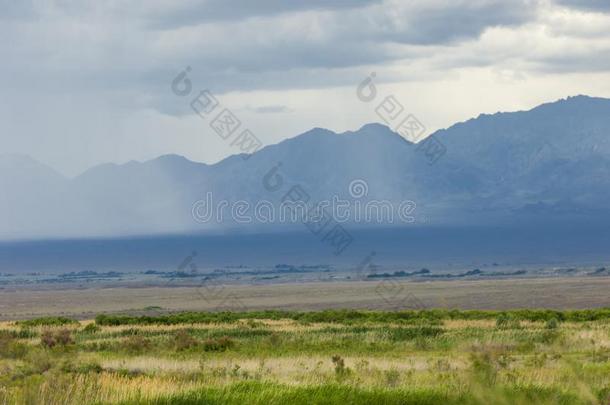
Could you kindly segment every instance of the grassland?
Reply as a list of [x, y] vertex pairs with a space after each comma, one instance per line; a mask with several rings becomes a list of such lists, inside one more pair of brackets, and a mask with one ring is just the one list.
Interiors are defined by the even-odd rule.
[[440, 310], [379, 312], [344, 310], [315, 312], [269, 311], [238, 313], [184, 313], [155, 316], [99, 315], [95, 320], [78, 321], [68, 318], [54, 317], [0, 323], [0, 404], [420, 404], [610, 404], [610, 309], [576, 311], [527, 310], [509, 311], [474, 311]]

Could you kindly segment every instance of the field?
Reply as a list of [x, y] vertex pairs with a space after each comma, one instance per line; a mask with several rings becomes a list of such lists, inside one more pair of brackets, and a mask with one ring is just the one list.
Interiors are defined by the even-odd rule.
[[68, 318], [52, 317], [3, 322], [0, 326], [0, 404], [11, 404], [316, 404], [601, 404], [610, 404], [610, 309], [575, 311], [528, 310], [496, 311], [425, 310], [384, 312], [345, 310], [314, 312], [276, 311], [243, 312], [193, 312], [152, 316], [100, 315], [93, 320], [76, 321]]

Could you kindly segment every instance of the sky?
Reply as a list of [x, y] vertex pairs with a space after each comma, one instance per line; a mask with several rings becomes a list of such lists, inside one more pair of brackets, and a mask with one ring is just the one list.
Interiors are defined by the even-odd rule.
[[[487, 112], [522, 110], [577, 94], [610, 98], [610, 0], [378, 0], [312, 0], [308, 1], [250, 0], [89, 0], [0, 0], [0, 154], [26, 154], [72, 178], [98, 163], [148, 160], [164, 154], [179, 154], [196, 161], [214, 163], [236, 151], [210, 128], [211, 117], [199, 117], [190, 107], [191, 99], [206, 89], [265, 144], [272, 144], [319, 126], [341, 133], [381, 119], [375, 112], [376, 102], [364, 102], [357, 95], [358, 85], [371, 75], [380, 100], [391, 95], [426, 127], [426, 134]], [[188, 67], [192, 92], [184, 97], [172, 91], [172, 81]]]

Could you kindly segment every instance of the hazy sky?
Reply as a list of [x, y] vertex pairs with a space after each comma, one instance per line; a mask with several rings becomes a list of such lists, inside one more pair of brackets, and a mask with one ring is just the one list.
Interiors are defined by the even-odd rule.
[[25, 153], [71, 176], [101, 162], [122, 162], [147, 159], [173, 152], [195, 160], [213, 163], [235, 151], [209, 128], [209, 123], [190, 111], [190, 97], [180, 97], [171, 92], [171, 80], [188, 65], [192, 68], [189, 76], [195, 91], [208, 89], [267, 145], [318, 126], [340, 131], [355, 129], [368, 122], [379, 121], [373, 106], [356, 98], [356, 86], [373, 71], [380, 96], [392, 94], [431, 131], [485, 113], [531, 108], [540, 103], [579, 94], [610, 97], [610, 0], [450, 0], [358, 1], [205, 0], [56, 0], [0, 0], [0, 153]]

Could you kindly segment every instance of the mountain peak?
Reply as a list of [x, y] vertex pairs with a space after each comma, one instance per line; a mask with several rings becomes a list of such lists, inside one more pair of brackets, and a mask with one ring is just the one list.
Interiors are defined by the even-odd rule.
[[349, 135], [363, 137], [368, 137], [392, 139], [400, 138], [410, 144], [412, 144], [412, 142], [406, 139], [386, 125], [379, 123], [367, 123], [355, 131], [346, 131], [340, 135]]
[[162, 168], [166, 170], [175, 171], [179, 172], [183, 170], [195, 169], [208, 166], [207, 164], [198, 162], [192, 161], [181, 155], [175, 154], [166, 154], [151, 160], [149, 160], [143, 163], [143, 166], [148, 167], [157, 167]]
[[172, 164], [189, 163], [193, 161], [191, 161], [185, 157], [181, 155], [175, 154], [166, 154], [150, 160], [147, 162], [155, 162], [163, 164]]
[[375, 123], [369, 123], [365, 124], [359, 129], [355, 132], [376, 132], [380, 131], [389, 132], [393, 132], [388, 126], [383, 124], [374, 122]]

